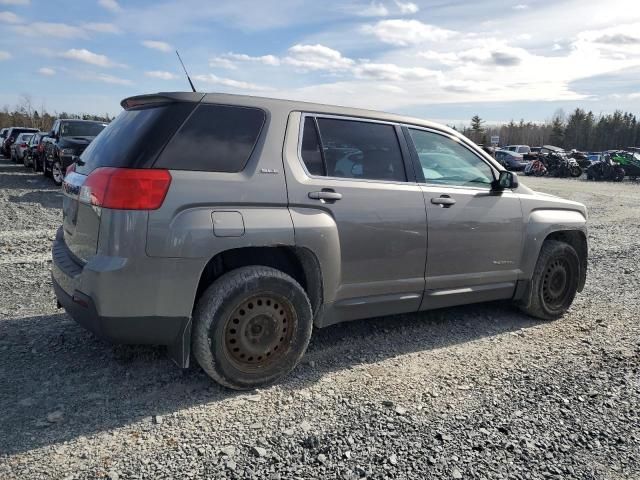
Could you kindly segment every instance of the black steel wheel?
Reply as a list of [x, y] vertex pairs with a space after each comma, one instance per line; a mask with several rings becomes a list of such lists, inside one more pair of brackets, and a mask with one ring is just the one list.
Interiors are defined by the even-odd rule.
[[197, 301], [193, 316], [192, 351], [199, 364], [212, 379], [227, 387], [240, 390], [251, 389], [275, 382], [291, 371], [295, 367], [306, 350], [312, 332], [313, 318], [309, 300], [303, 288], [291, 276], [273, 268], [262, 266], [248, 266], [233, 270], [221, 276], [208, 287]]
[[229, 317], [224, 330], [225, 353], [238, 369], [249, 373], [257, 371], [279, 361], [282, 356], [290, 347], [293, 337], [293, 333], [297, 327], [297, 317], [294, 307], [288, 299], [282, 296], [271, 293], [267, 293], [262, 295], [251, 297], [241, 303]]
[[579, 258], [574, 248], [569, 244], [555, 240], [546, 240], [542, 246], [530, 285], [529, 291], [520, 307], [529, 315], [546, 320], [556, 319], [563, 315], [570, 307], [575, 297], [580, 280], [581, 266]]

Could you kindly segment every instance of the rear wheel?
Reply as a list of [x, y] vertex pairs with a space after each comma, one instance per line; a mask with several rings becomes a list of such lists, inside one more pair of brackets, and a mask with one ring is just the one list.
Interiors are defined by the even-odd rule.
[[220, 277], [205, 291], [197, 303], [194, 313], [194, 326], [192, 342], [194, 355], [200, 365], [211, 378], [227, 387], [240, 390], [251, 389], [274, 382], [290, 372], [296, 365], [306, 350], [312, 331], [312, 312], [308, 297], [300, 285], [291, 277], [276, 269], [260, 266], [250, 266], [234, 270]]
[[521, 305], [522, 310], [529, 315], [546, 320], [557, 319], [565, 313], [573, 302], [578, 287], [580, 272], [580, 263], [578, 255], [572, 246], [566, 243], [554, 240], [546, 240], [543, 245], [534, 272], [526, 305]]

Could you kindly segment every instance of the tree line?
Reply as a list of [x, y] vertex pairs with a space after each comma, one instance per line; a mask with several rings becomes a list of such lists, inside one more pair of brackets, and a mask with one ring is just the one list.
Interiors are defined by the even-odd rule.
[[81, 114], [65, 112], [59, 112], [51, 113], [47, 112], [45, 107], [41, 106], [39, 109], [35, 107], [29, 95], [23, 95], [18, 104], [11, 110], [7, 104], [0, 111], [0, 128], [18, 126], [32, 128], [37, 128], [41, 131], [50, 131], [56, 119], [63, 118], [110, 122], [113, 118], [108, 113], [104, 115]]
[[471, 120], [471, 124], [462, 128], [462, 133], [478, 143], [486, 145], [490, 144], [492, 136], [500, 136], [500, 145], [523, 144], [532, 146], [553, 145], [569, 150], [574, 148], [583, 151], [600, 151], [640, 146], [640, 124], [634, 114], [617, 110], [610, 114], [601, 114], [596, 116], [592, 111], [587, 111], [577, 108], [567, 116], [562, 110], [557, 111], [550, 120], [543, 123], [526, 122], [522, 120], [517, 123], [513, 121], [506, 124], [496, 125], [485, 125], [485, 121], [476, 114]]

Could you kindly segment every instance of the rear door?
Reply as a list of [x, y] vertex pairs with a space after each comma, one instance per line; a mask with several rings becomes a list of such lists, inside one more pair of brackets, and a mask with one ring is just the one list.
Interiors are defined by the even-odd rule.
[[309, 114], [302, 116], [298, 158], [288, 158], [286, 163], [289, 168], [287, 184], [290, 206], [296, 219], [322, 212], [329, 214], [337, 229], [339, 240], [340, 272], [337, 291], [325, 292], [326, 300], [334, 303], [334, 314], [341, 320], [418, 310], [424, 287], [424, 270], [426, 254], [426, 222], [424, 201], [420, 188], [412, 178], [408, 155], [403, 155], [404, 141], [400, 127], [388, 122]]
[[519, 277], [523, 230], [522, 214], [519, 197], [511, 191], [491, 192], [491, 183], [494, 179], [495, 171], [485, 159], [456, 138], [437, 131], [411, 127], [406, 130], [413, 147], [414, 160], [419, 174], [427, 210], [428, 242], [425, 295], [422, 308], [427, 309], [470, 302], [510, 297], [514, 290], [516, 281]]

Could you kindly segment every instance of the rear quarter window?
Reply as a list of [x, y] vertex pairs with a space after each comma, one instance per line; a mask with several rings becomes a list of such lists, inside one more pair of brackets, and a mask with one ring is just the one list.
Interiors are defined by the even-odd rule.
[[222, 105], [212, 105], [200, 104], [173, 138], [162, 153], [154, 167], [179, 170], [222, 172], [238, 172], [244, 169], [256, 144], [266, 119], [265, 111], [256, 108]]

